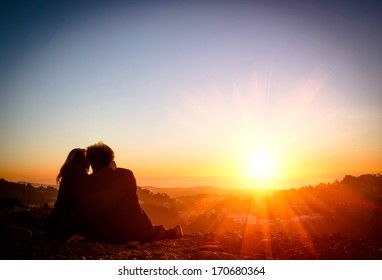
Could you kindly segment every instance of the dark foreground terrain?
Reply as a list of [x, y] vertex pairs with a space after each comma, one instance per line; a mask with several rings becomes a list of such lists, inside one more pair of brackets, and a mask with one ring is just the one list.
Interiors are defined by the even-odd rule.
[[[58, 241], [44, 242], [43, 228], [46, 218], [52, 209], [49, 205], [55, 201], [57, 194], [57, 189], [50, 187], [35, 188], [30, 184], [13, 183], [0, 179], [0, 259], [24, 260], [29, 259], [41, 260], [58, 259], [124, 259], [155, 260], [168, 259], [172, 260], [237, 259], [326, 260], [334, 259], [347, 260], [382, 260], [382, 175], [345, 176], [342, 181], [303, 188], [279, 191], [272, 196], [257, 200], [247, 196], [206, 194], [186, 196], [176, 199], [160, 193], [155, 194], [147, 190], [139, 189], [139, 194], [146, 211], [155, 223], [183, 223], [185, 234], [181, 239], [157, 241], [149, 244], [140, 244], [136, 242], [120, 245], [113, 245], [85, 242], [71, 246]], [[314, 222], [298, 223], [289, 228], [282, 226], [249, 228], [249, 224], [243, 225], [236, 223], [224, 213], [246, 213], [255, 205], [258, 210], [274, 218], [287, 219], [291, 216], [299, 216], [314, 213], [323, 218]], [[191, 216], [193, 224], [185, 224], [178, 214], [195, 212], [197, 216]], [[165, 210], [163, 205], [169, 205]], [[211, 232], [201, 232], [207, 229]]]
[[[85, 242], [74, 245], [67, 245], [59, 241], [44, 241], [42, 227], [47, 210], [41, 209], [37, 211], [25, 211], [13, 212], [14, 217], [8, 217], [0, 226], [0, 259], [17, 260], [33, 259], [38, 260], [63, 259], [76, 260], [98, 259], [151, 260], [201, 260], [220, 259], [224, 260], [235, 259], [251, 259], [312, 260], [319, 259], [328, 260], [332, 259], [349, 260], [368, 260], [375, 259], [382, 260], [382, 238], [378, 237], [370, 238], [349, 238], [337, 233], [322, 235], [313, 235], [295, 234], [282, 232], [274, 233], [255, 232], [246, 234], [240, 232], [230, 231], [223, 233], [200, 233], [186, 234], [180, 239], [156, 241], [152, 243], [142, 244], [136, 242], [120, 245], [114, 245]], [[3, 223], [8, 222], [7, 227]]]

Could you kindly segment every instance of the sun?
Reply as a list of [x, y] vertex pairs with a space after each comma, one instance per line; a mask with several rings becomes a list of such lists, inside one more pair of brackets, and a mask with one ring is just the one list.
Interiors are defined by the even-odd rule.
[[269, 153], [262, 151], [263, 152], [259, 152], [255, 153], [250, 157], [248, 167], [248, 174], [252, 177], [258, 180], [267, 180], [273, 177], [275, 172], [275, 165], [274, 161], [273, 156]]

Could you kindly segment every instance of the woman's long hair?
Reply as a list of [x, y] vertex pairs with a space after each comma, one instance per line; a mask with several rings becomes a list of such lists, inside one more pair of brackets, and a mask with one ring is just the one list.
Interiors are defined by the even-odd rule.
[[65, 162], [61, 168], [59, 173], [56, 178], [56, 183], [59, 185], [61, 182], [63, 176], [67, 171], [69, 168], [75, 165], [77, 165], [80, 167], [81, 162], [86, 158], [86, 149], [76, 148], [72, 150], [71, 150]]

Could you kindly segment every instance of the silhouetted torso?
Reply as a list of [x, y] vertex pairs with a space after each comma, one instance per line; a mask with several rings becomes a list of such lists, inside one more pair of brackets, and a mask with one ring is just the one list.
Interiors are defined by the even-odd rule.
[[87, 239], [94, 241], [112, 243], [122, 243], [135, 240], [144, 241], [149, 241], [153, 235], [153, 227], [150, 220], [141, 209], [138, 201], [136, 181], [133, 173], [129, 170], [120, 168], [114, 169], [106, 167], [88, 176], [87, 183], [82, 193], [83, 200], [81, 204], [82, 210], [83, 231]]
[[47, 239], [60, 239], [65, 240], [74, 234], [78, 233], [79, 229], [78, 210], [79, 212], [78, 197], [80, 189], [84, 187], [85, 181], [88, 176], [86, 172], [82, 169], [77, 167], [72, 167], [66, 171], [62, 178], [54, 207], [47, 219], [45, 227], [45, 234]]

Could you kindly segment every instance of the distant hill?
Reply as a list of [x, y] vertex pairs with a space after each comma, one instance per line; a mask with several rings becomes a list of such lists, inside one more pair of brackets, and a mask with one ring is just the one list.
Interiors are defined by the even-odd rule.
[[34, 187], [50, 187], [57, 188], [59, 187], [55, 184], [38, 183], [33, 182], [21, 181], [17, 181], [16, 183], [24, 185], [30, 184]]
[[16, 183], [7, 181], [3, 179], [0, 179], [0, 199], [16, 198], [25, 204], [38, 204], [53, 203], [56, 199], [58, 191], [57, 189], [50, 186], [46, 187], [41, 186], [39, 187], [35, 187], [29, 183]]
[[242, 195], [251, 194], [259, 194], [266, 195], [270, 194], [274, 192], [274, 190], [265, 190], [243, 189], [227, 188], [223, 188], [208, 186], [184, 187], [169, 187], [167, 188], [159, 187], [143, 186], [142, 188], [150, 191], [154, 193], [164, 193], [168, 195], [173, 198], [177, 198], [185, 196], [194, 196], [203, 194], [204, 195], [223, 195], [244, 194]]
[[143, 186], [142, 188], [144, 189], [148, 189], [150, 191], [154, 193], [165, 193], [174, 198], [185, 196], [190, 196], [202, 194], [226, 194], [231, 193], [237, 191], [233, 189], [226, 189], [214, 187], [207, 186], [191, 187], [185, 187], [163, 188], [147, 186]]

